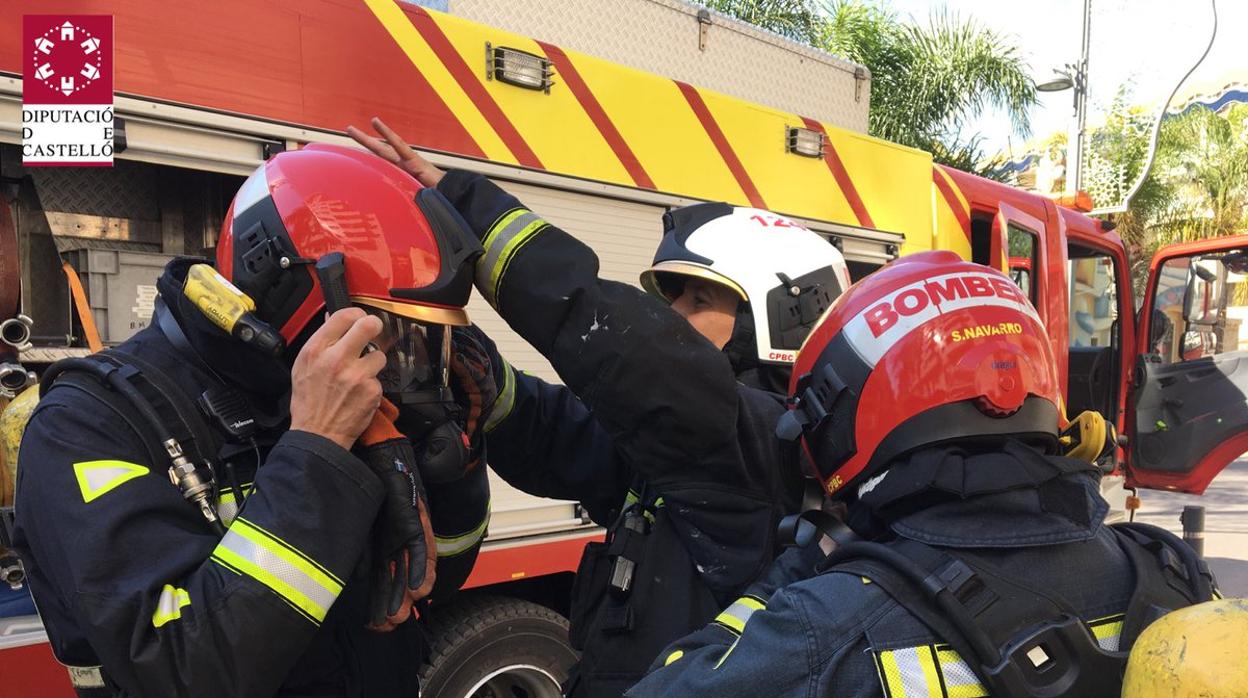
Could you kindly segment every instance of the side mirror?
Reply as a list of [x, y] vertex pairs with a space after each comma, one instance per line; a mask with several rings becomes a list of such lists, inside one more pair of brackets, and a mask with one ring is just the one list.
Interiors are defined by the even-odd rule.
[[1232, 251], [1224, 255], [1221, 259], [1222, 264], [1226, 267], [1227, 271], [1237, 274], [1248, 274], [1248, 249], [1241, 249]]

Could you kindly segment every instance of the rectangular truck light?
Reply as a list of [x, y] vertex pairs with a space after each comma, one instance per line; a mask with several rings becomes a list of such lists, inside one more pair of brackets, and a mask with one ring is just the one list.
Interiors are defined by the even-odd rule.
[[824, 133], [800, 127], [787, 127], [786, 140], [787, 151], [803, 156], [815, 158], [822, 158], [824, 151]]
[[487, 79], [495, 79], [508, 84], [528, 89], [543, 91], [548, 94], [553, 83], [553, 74], [551, 61], [546, 58], [515, 49], [491, 45], [488, 41], [486, 45], [487, 63]]

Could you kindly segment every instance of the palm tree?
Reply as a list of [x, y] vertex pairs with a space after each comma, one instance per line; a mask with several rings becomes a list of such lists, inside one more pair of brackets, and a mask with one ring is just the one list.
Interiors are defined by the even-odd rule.
[[1248, 223], [1248, 104], [1232, 106], [1224, 117], [1202, 106], [1196, 106], [1163, 122], [1159, 146], [1160, 166], [1157, 176], [1173, 191], [1173, 203], [1153, 224], [1160, 243], [1197, 240], [1242, 232]]
[[744, 21], [810, 45], [816, 45], [822, 35], [823, 19], [814, 5], [806, 0], [707, 0], [706, 5], [710, 8]]
[[1006, 111], [1020, 135], [1029, 134], [1028, 109], [1037, 101], [1024, 59], [1006, 37], [944, 11], [934, 13], [925, 26], [902, 22], [892, 10], [864, 0], [828, 0], [820, 6], [813, 0], [709, 0], [710, 7], [808, 43], [866, 66], [873, 73], [869, 130], [872, 135], [932, 152], [938, 162], [969, 170], [986, 171], [992, 168], [977, 166], [982, 159], [979, 135], [967, 132], [969, 122], [990, 106]]
[[[1118, 234], [1123, 238], [1134, 261], [1132, 272], [1138, 289], [1142, 289], [1153, 253], [1160, 245], [1239, 233], [1248, 230], [1248, 105], [1239, 104], [1220, 115], [1202, 106], [1193, 106], [1181, 114], [1169, 115], [1162, 122], [1154, 165], [1125, 212], [1115, 218]], [[1110, 107], [1104, 123], [1090, 131], [1086, 177], [1093, 200], [1107, 204], [1121, 201], [1144, 165], [1152, 123], [1149, 111], [1129, 104], [1125, 87]]]

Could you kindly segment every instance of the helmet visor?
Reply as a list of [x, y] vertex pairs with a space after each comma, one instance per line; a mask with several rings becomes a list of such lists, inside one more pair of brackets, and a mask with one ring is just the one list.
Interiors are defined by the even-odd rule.
[[444, 388], [448, 385], [449, 373], [450, 333], [444, 325], [427, 325], [405, 316], [368, 306], [359, 306], [369, 314], [377, 317], [382, 321], [383, 331], [372, 343], [386, 355], [386, 365], [377, 376], [386, 395], [401, 395], [436, 388]]

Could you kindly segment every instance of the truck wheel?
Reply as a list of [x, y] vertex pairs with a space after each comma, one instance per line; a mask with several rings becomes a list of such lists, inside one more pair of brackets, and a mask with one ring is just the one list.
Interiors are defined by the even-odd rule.
[[579, 655], [568, 644], [568, 621], [553, 610], [527, 601], [497, 596], [464, 597], [441, 610], [431, 610], [427, 617], [430, 653], [420, 672], [422, 695], [428, 698], [560, 698], [561, 686]]

